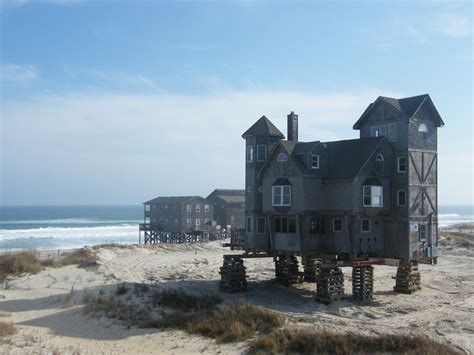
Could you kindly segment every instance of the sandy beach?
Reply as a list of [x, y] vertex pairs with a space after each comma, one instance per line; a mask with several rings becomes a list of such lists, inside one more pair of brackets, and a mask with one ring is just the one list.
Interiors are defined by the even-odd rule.
[[[129, 329], [120, 322], [105, 316], [99, 318], [83, 314], [84, 295], [113, 294], [119, 284], [134, 286], [144, 284], [155, 290], [166, 289], [181, 289], [195, 294], [217, 292], [223, 255], [231, 252], [222, 246], [225, 241], [214, 241], [205, 244], [105, 247], [96, 249], [97, 265], [83, 268], [73, 265], [56, 268], [48, 267], [37, 274], [9, 278], [0, 292], [1, 321], [14, 323], [17, 333], [1, 341], [0, 353], [19, 354], [44, 354], [61, 353], [74, 354], [241, 353], [246, 351], [249, 342], [221, 344], [212, 339], [175, 330], [144, 329], [133, 327]], [[303, 283], [291, 288], [287, 288], [274, 281], [274, 266], [271, 258], [246, 260], [249, 285], [247, 293], [233, 294], [219, 293], [226, 303], [242, 297], [250, 302], [282, 313], [287, 320], [286, 327], [296, 327], [371, 335], [378, 334], [403, 334], [427, 336], [441, 343], [448, 344], [468, 354], [474, 354], [474, 254], [467, 244], [458, 245], [457, 238], [442, 239], [443, 255], [436, 266], [421, 265], [422, 290], [412, 295], [396, 294], [393, 290], [396, 268], [385, 266], [375, 266], [375, 299], [369, 302], [357, 302], [350, 299], [351, 287], [351, 269], [345, 269], [345, 291], [349, 298], [329, 305], [320, 304], [314, 300], [315, 284]], [[128, 300], [140, 307], [140, 297], [130, 296]]]

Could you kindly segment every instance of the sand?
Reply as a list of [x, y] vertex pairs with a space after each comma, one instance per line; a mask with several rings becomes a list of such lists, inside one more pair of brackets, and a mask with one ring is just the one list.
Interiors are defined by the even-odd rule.
[[[193, 292], [218, 292], [219, 272], [223, 255], [231, 252], [222, 246], [223, 240], [205, 244], [114, 247], [98, 249], [99, 265], [82, 269], [76, 266], [48, 268], [38, 274], [12, 278], [8, 283], [8, 289], [0, 290], [0, 321], [15, 323], [18, 330], [16, 334], [0, 343], [0, 353], [23, 354], [79, 353], [84, 354], [221, 353], [244, 353], [248, 343], [217, 344], [214, 340], [178, 331], [161, 331], [157, 329], [128, 329], [118, 321], [107, 317], [95, 318], [83, 314], [83, 293], [113, 292], [119, 284], [124, 282], [149, 284], [154, 288], [180, 288]], [[427, 336], [442, 343], [450, 344], [467, 353], [474, 354], [474, 257], [468, 249], [457, 248], [454, 253], [443, 255], [436, 266], [421, 265], [422, 290], [412, 295], [395, 294], [393, 289], [396, 267], [375, 266], [375, 300], [368, 302], [358, 302], [348, 299], [324, 306], [314, 300], [315, 285], [306, 283], [289, 289], [275, 282], [272, 258], [245, 260], [249, 281], [248, 292], [239, 294], [220, 294], [227, 302], [242, 297], [254, 303], [282, 312], [288, 320], [287, 326], [371, 334], [395, 333]], [[345, 268], [345, 292], [351, 296], [350, 269]]]

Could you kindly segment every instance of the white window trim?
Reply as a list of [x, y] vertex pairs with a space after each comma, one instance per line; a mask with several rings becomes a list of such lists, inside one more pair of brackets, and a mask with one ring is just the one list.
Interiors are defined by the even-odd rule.
[[[333, 232], [338, 233], [342, 232], [343, 230], [343, 219], [339, 218], [333, 218]], [[335, 222], [336, 220], [340, 220], [341, 222], [341, 230], [336, 230], [335, 226]]]
[[192, 211], [192, 205], [188, 204], [186, 207], [186, 209], [187, 213], [191, 213]]
[[192, 219], [188, 218], [187, 220], [186, 218], [186, 225], [188, 226], [192, 226]]
[[[371, 126], [370, 129], [370, 137], [379, 137], [379, 126]], [[375, 134], [371, 133], [374, 131], [375, 131]]]
[[[407, 158], [406, 156], [402, 156], [397, 158], [397, 172], [400, 173], [406, 173], [407, 171]], [[400, 170], [400, 161], [401, 159], [405, 159], [405, 170], [403, 171]]]
[[[400, 207], [406, 207], [407, 205], [407, 195], [406, 190], [397, 190], [397, 206]], [[399, 195], [400, 197], [399, 193], [402, 192], [404, 192], [405, 196], [405, 202], [402, 206], [402, 204], [400, 204], [400, 200]]]
[[[257, 230], [257, 234], [265, 234], [266, 230], [265, 217], [257, 217], [257, 221], [256, 226]], [[259, 220], [263, 220], [263, 231], [260, 232], [258, 231], [258, 227], [259, 223], [258, 222]]]
[[201, 219], [200, 218], [196, 218], [195, 221], [195, 225], [197, 226], [201, 226]]
[[[383, 206], [383, 186], [365, 185], [362, 186], [363, 191], [362, 196], [363, 207], [367, 207], [382, 208]], [[373, 205], [372, 202], [372, 187], [379, 187], [382, 189], [381, 194], [380, 205]], [[371, 201], [370, 205], [366, 205], [365, 203], [364, 187], [369, 187], [370, 189], [370, 193]]]
[[[316, 154], [313, 154], [311, 157], [311, 168], [314, 169], [319, 169], [320, 165], [320, 156]], [[316, 166], [313, 166], [313, 164], [314, 160], [313, 160], [316, 156], [317, 158], [317, 162]]]
[[[361, 233], [370, 233], [371, 231], [371, 226], [370, 219], [365, 218], [361, 220]], [[369, 230], [367, 231], [363, 229], [363, 221], [368, 221], [369, 225], [368, 223], [369, 227]]]
[[198, 213], [202, 212], [201, 211], [201, 205], [199, 204], [198, 203], [195, 207], [195, 211]]
[[[291, 185], [275, 185], [277, 186], [272, 186], [272, 206], [281, 207], [291, 206], [291, 198], [292, 196]], [[288, 187], [289, 189], [289, 202], [288, 204], [284, 204], [283, 201], [283, 189], [284, 187]], [[277, 189], [281, 189], [280, 199], [280, 203], [276, 203], [275, 205], [274, 195], [275, 197], [275, 190]]]
[[[288, 160], [288, 155], [286, 153], [282, 152], [280, 152], [277, 157], [277, 162], [287, 162]], [[283, 158], [284, 156], [284, 160], [280, 159], [281, 156]]]
[[246, 161], [249, 163], [253, 162], [254, 158], [254, 154], [253, 145], [248, 145], [247, 148], [247, 154]]
[[[257, 162], [264, 162], [266, 160], [267, 156], [267, 146], [265, 145], [257, 145]], [[259, 159], [259, 148], [262, 148], [260, 147], [264, 147], [264, 151], [265, 151], [263, 160], [261, 159]]]
[[204, 207], [205, 213], [209, 213], [210, 209], [210, 208], [208, 204], [204, 205]]

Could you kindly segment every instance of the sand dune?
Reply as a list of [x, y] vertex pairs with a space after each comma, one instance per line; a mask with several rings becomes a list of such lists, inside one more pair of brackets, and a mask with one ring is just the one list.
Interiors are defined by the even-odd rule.
[[[179, 288], [192, 292], [218, 292], [219, 272], [223, 254], [230, 252], [217, 241], [206, 244], [115, 247], [97, 249], [99, 263], [96, 267], [80, 268], [73, 266], [46, 269], [38, 274], [11, 279], [8, 283], [8, 289], [0, 291], [1, 321], [14, 322], [19, 332], [0, 345], [0, 353], [22, 354], [41, 353], [124, 353], [150, 354], [155, 353], [189, 353], [206, 352], [240, 353], [246, 350], [246, 343], [221, 345], [210, 339], [175, 331], [160, 331], [156, 329], [127, 329], [118, 321], [104, 317], [98, 319], [82, 315], [83, 293], [112, 293], [121, 282], [150, 284], [155, 288]], [[287, 289], [273, 280], [274, 269], [271, 258], [246, 260], [249, 283], [248, 292], [240, 294], [221, 294], [226, 302], [242, 297], [252, 302], [284, 313], [290, 326], [370, 334], [386, 333], [424, 335], [446, 344], [452, 344], [468, 353], [474, 353], [474, 261], [469, 251], [457, 248], [455, 253], [441, 257], [437, 266], [421, 266], [422, 278], [422, 290], [414, 295], [401, 295], [393, 292], [395, 268], [384, 266], [375, 266], [375, 299], [370, 302], [357, 302], [347, 299], [327, 306], [314, 301], [315, 285], [305, 283]], [[345, 269], [346, 293], [351, 296], [350, 269]]]

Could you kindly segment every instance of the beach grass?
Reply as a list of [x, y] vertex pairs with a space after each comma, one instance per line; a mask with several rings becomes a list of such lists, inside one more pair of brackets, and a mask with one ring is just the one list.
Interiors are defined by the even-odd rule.
[[280, 329], [272, 332], [253, 341], [250, 345], [249, 350], [249, 354], [253, 355], [260, 354], [351, 354], [355, 353], [364, 354], [389, 353], [412, 354], [424, 354], [431, 355], [444, 354], [448, 355], [453, 354], [461, 354], [457, 350], [449, 346], [434, 341], [426, 337], [419, 336], [397, 335], [392, 335], [388, 334], [376, 336], [369, 336], [350, 333], [341, 333], [320, 331]]
[[30, 252], [19, 252], [17, 253], [0, 255], [0, 280], [4, 279], [9, 275], [20, 275], [26, 273], [35, 274], [43, 270], [43, 266], [41, 262], [34, 253]]

